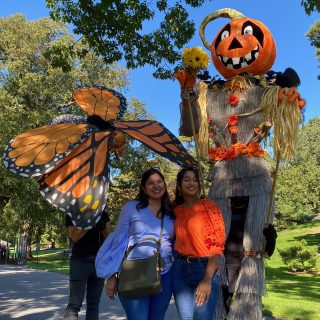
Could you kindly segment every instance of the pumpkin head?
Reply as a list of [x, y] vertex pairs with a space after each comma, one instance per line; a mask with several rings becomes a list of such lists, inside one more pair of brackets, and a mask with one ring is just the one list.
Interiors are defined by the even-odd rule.
[[[222, 28], [212, 42], [211, 46], [207, 46], [207, 42], [204, 44], [210, 49], [213, 63], [222, 76], [227, 79], [242, 73], [249, 73], [255, 75], [262, 75], [271, 68], [275, 60], [276, 54], [276, 46], [272, 34], [262, 22], [245, 17], [240, 13], [236, 12], [229, 8], [228, 15], [232, 20]], [[213, 19], [212, 15], [204, 22], [203, 33], [201, 35], [203, 41], [205, 25], [217, 17], [215, 14]], [[223, 9], [217, 15], [227, 17], [221, 13]], [[232, 14], [230, 17], [230, 11]]]

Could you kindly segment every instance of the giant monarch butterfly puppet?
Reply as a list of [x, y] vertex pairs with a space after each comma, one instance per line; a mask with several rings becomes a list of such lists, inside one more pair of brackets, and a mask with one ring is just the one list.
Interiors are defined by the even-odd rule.
[[80, 107], [88, 116], [62, 115], [52, 120], [50, 124], [21, 133], [11, 140], [6, 147], [3, 157], [4, 165], [11, 171], [22, 176], [39, 178], [38, 182], [41, 193], [48, 202], [70, 216], [75, 226], [84, 229], [91, 229], [99, 219], [107, 198], [109, 175], [109, 162], [110, 150], [120, 149], [124, 144], [124, 134], [131, 136], [147, 146], [155, 152], [182, 166], [196, 165], [195, 160], [190, 156], [177, 138], [165, 127], [159, 122], [150, 120], [128, 121], [121, 121], [127, 105], [125, 97], [116, 91], [100, 86], [83, 86], [73, 90], [73, 98]]

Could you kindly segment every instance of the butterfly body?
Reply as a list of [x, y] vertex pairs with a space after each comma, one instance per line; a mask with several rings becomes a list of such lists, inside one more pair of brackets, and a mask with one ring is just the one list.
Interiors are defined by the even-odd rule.
[[74, 90], [73, 96], [77, 104], [87, 113], [87, 117], [71, 115], [62, 115], [52, 120], [49, 125], [29, 130], [15, 137], [6, 148], [3, 157], [4, 164], [11, 171], [22, 176], [39, 178], [39, 185], [40, 191], [44, 198], [53, 205], [70, 216], [75, 226], [85, 229], [89, 229], [97, 223], [106, 204], [108, 190], [110, 167], [110, 151], [121, 149], [125, 142], [125, 136], [129, 136], [148, 146], [152, 150], [176, 163], [181, 166], [190, 166], [196, 164], [195, 160], [188, 154], [178, 139], [160, 123], [152, 120], [126, 121], [121, 121], [126, 107], [126, 99], [119, 93], [113, 90], [99, 86], [81, 87]]

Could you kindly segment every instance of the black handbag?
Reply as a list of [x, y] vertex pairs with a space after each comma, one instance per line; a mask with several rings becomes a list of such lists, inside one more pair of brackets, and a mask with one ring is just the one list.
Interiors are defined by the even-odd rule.
[[[143, 296], [151, 295], [160, 293], [162, 290], [161, 274], [162, 268], [162, 261], [160, 253], [163, 228], [163, 217], [161, 220], [161, 228], [159, 241], [151, 237], [145, 238], [131, 246], [127, 249], [118, 274], [119, 279], [118, 286], [118, 292], [127, 298], [137, 298]], [[157, 248], [152, 256], [144, 259], [132, 260], [126, 259], [134, 247], [140, 243], [146, 241], [152, 241], [157, 244]]]

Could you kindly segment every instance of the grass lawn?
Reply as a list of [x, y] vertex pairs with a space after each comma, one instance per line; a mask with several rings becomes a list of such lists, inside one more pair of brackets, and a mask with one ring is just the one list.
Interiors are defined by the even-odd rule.
[[69, 273], [69, 259], [66, 253], [65, 249], [44, 249], [40, 251], [38, 256], [35, 251], [33, 254], [34, 260], [27, 262], [27, 266], [36, 269], [67, 274]]
[[[263, 300], [264, 314], [268, 314], [280, 319], [293, 320], [320, 320], [320, 273], [315, 274], [293, 273], [288, 272], [277, 250], [276, 249], [274, 254], [270, 260], [266, 260], [266, 278], [268, 294]], [[290, 242], [305, 239], [309, 245], [316, 245], [320, 248], [320, 222], [315, 222], [300, 227], [296, 229], [289, 230], [278, 233], [277, 248], [282, 248], [288, 246]], [[317, 266], [320, 272], [320, 257]]]

